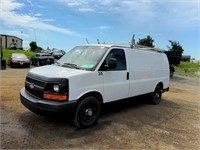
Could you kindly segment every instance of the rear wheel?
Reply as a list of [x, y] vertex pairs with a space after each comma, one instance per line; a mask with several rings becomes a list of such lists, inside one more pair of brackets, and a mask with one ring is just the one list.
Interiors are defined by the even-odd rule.
[[99, 101], [96, 97], [90, 96], [85, 98], [78, 104], [75, 114], [74, 119], [75, 120], [73, 120], [76, 126], [80, 127], [81, 128], [86, 128], [91, 126], [95, 124], [97, 121], [100, 115], [101, 111], [101, 105]]
[[170, 76], [171, 78], [174, 74], [174, 71], [170, 71]]
[[152, 95], [151, 100], [152, 104], [156, 105], [160, 103], [162, 95], [162, 90], [160, 86], [156, 86], [156, 87]]

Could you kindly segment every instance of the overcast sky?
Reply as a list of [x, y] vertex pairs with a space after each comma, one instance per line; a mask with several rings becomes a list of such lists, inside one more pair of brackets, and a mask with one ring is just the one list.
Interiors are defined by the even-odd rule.
[[86, 37], [90, 43], [96, 43], [97, 37], [102, 42], [130, 42], [132, 35], [135, 34], [136, 41], [149, 35], [154, 39], [154, 46], [167, 50], [168, 41], [171, 40], [178, 41], [183, 46], [185, 55], [191, 55], [192, 57], [200, 60], [200, 0], [0, 0], [0, 34], [5, 34], [17, 36], [24, 40], [24, 47], [29, 46], [30, 41], [36, 41], [38, 45], [46, 49], [48, 45], [51, 48], [60, 48], [67, 51], [77, 45], [86, 44]]

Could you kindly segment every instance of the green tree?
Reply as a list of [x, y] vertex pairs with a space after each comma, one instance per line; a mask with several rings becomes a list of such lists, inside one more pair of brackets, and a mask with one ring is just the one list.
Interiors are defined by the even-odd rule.
[[150, 47], [154, 47], [153, 43], [154, 41], [150, 35], [149, 34], [146, 38], [140, 39], [139, 38], [139, 42], [136, 43], [139, 45], [141, 45]]
[[43, 48], [39, 46], [37, 46], [37, 50], [43, 50]]
[[168, 46], [169, 51], [176, 53], [180, 56], [182, 56], [182, 54], [184, 50], [180, 44], [178, 43], [180, 42], [174, 41], [169, 40], [169, 41], [171, 45], [172, 46]]
[[33, 41], [31, 42], [30, 42], [29, 46], [31, 47], [31, 51], [35, 52], [35, 51], [37, 48], [37, 43]]

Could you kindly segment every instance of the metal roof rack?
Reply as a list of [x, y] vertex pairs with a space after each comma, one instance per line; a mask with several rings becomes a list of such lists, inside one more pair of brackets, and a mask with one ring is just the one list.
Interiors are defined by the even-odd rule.
[[165, 51], [159, 48], [150, 47], [141, 45], [134, 45], [134, 47], [139, 49], [142, 50], [150, 50], [159, 52], [163, 52]]
[[[135, 38], [134, 40], [135, 35], [133, 35], [132, 38], [131, 42], [127, 43], [128, 42], [115, 42], [107, 43], [105, 42], [101, 44], [106, 44], [114, 46], [125, 47], [136, 48], [140, 50], [149, 50], [159, 52], [163, 52], [165, 51], [159, 48], [155, 48], [146, 46], [140, 45], [135, 44]], [[99, 44], [100, 44], [99, 40], [97, 40]]]

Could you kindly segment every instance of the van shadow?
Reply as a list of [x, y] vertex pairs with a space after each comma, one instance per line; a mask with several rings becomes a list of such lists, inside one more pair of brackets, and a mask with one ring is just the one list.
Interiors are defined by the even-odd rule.
[[[45, 138], [45, 137], [48, 132], [48, 135], [55, 138], [58, 137], [62, 139], [74, 139], [87, 138], [91, 138], [95, 135], [99, 134], [102, 132], [107, 132], [109, 128], [115, 131], [118, 124], [122, 124], [128, 127], [132, 130], [138, 130], [143, 127], [143, 125], [147, 124], [151, 124], [158, 121], [163, 118], [167, 118], [168, 115], [165, 109], [171, 108], [167, 111], [173, 111], [172, 108], [179, 108], [178, 104], [173, 103], [173, 102], [162, 99], [161, 105], [160, 107], [156, 106], [155, 107], [150, 105], [148, 96], [140, 96], [131, 98], [121, 101], [114, 102], [103, 105], [103, 110], [98, 122], [95, 126], [88, 128], [84, 129], [80, 129], [76, 127], [73, 123], [73, 114], [66, 114], [66, 113], [54, 115], [50, 114], [44, 117], [38, 116], [31, 113], [30, 112], [22, 114], [21, 116], [23, 123], [27, 122], [27, 126], [33, 126], [33, 132], [36, 131], [38, 136]], [[158, 112], [162, 112], [159, 114], [153, 115]], [[144, 114], [144, 110], [148, 110], [145, 112]]]
[[[147, 95], [143, 96], [139, 96], [131, 98], [120, 100], [103, 104], [101, 113], [100, 118], [105, 118], [103, 117], [107, 116], [123, 112], [125, 112], [132, 109], [142, 107], [145, 105], [151, 105], [149, 96]], [[74, 124], [73, 123], [74, 112], [62, 112], [60, 113], [49, 113], [43, 114], [47, 120], [55, 122]]]

